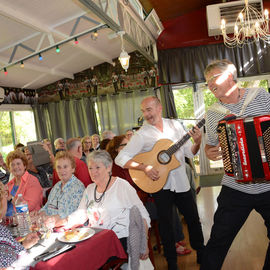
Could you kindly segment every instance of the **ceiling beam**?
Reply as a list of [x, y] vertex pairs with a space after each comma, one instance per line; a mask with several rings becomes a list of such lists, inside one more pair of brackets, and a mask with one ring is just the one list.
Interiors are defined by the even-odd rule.
[[[27, 65], [25, 62], [24, 67], [25, 69], [29, 69], [35, 71], [42, 72], [48, 74], [49, 74], [66, 78], [73, 79], [74, 79], [74, 75], [72, 73], [68, 73], [63, 71], [59, 69], [45, 67], [40, 65], [32, 64], [28, 62]], [[1, 56], [0, 61], [4, 63], [4, 65], [8, 65], [8, 59]]]
[[[55, 29], [55, 28], [60, 26], [77, 18], [82, 17], [85, 19], [86, 12], [81, 12], [74, 16], [65, 19], [61, 22], [51, 27], [44, 24], [42, 24], [38, 21], [31, 18], [24, 13], [18, 12], [20, 11], [13, 10], [6, 6], [2, 6], [0, 10], [0, 14], [11, 19], [16, 21], [38, 31], [38, 33], [31, 34], [26, 38], [10, 45], [1, 50], [1, 51], [6, 50], [34, 37], [41, 34], [40, 32], [43, 32], [49, 34], [53, 33], [61, 39], [71, 37], [67, 35]], [[83, 45], [81, 41], [79, 44], [73, 44], [71, 45], [81, 49], [89, 54], [94, 56], [105, 62], [112, 64], [112, 60], [110, 56], [106, 54], [99, 49], [92, 47]], [[104, 25], [101, 22], [98, 26]]]
[[[106, 14], [91, 0], [79, 0], [80, 2], [95, 14], [105, 23], [114, 31], [117, 33], [118, 32], [124, 30], [122, 29], [121, 29], [119, 25]], [[127, 34], [126, 34], [122, 37], [126, 40], [133, 46], [135, 50], [137, 50], [147, 59], [151, 62], [153, 63], [157, 63], [156, 62], [153, 57], [152, 57], [141, 47]]]

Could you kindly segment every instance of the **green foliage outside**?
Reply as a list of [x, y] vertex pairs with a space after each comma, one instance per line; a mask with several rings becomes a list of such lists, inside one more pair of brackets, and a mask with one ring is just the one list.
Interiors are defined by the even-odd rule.
[[13, 147], [12, 136], [12, 132], [10, 122], [9, 112], [3, 111], [1, 111], [0, 114], [0, 127], [1, 133], [0, 142], [0, 146], [1, 152], [4, 158], [5, 158], [6, 154], [8, 153], [9, 149]]
[[26, 145], [28, 141], [34, 141], [37, 139], [36, 134], [34, 118], [32, 111], [17, 111], [15, 112], [14, 113], [14, 118], [15, 128], [17, 143], [21, 143]]
[[[195, 118], [194, 111], [193, 92], [193, 88], [191, 87], [181, 89], [173, 91], [174, 96], [174, 100], [178, 117], [178, 118], [185, 119], [193, 119]], [[205, 88], [203, 91], [204, 93], [204, 97], [205, 111], [210, 106], [218, 100], [214, 96], [209, 89]]]
[[216, 102], [217, 102], [217, 100], [210, 90], [207, 88], [206, 88], [203, 90], [204, 94], [204, 99], [205, 111], [207, 111], [207, 110], [210, 106]]
[[0, 150], [4, 158], [5, 158], [8, 153], [14, 149], [13, 141], [12, 136], [12, 129], [14, 133], [16, 138], [16, 143], [20, 142], [21, 143], [25, 144], [30, 141], [36, 141], [36, 132], [35, 128], [34, 117], [32, 111], [18, 111], [12, 112], [13, 117], [14, 121], [14, 126], [11, 125], [10, 114], [8, 111], [0, 111], [0, 128], [1, 132], [0, 141]]
[[179, 118], [183, 119], [187, 119], [194, 118], [194, 112], [193, 93], [193, 89], [192, 87], [188, 87], [179, 90], [175, 90], [173, 91], [174, 95], [174, 99], [177, 113], [178, 117]]

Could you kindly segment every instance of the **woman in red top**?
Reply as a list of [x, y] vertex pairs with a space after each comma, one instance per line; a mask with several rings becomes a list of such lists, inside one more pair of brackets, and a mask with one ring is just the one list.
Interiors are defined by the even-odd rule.
[[43, 190], [37, 178], [34, 176], [28, 173], [26, 169], [28, 164], [27, 159], [23, 152], [19, 150], [16, 150], [9, 153], [6, 159], [7, 166], [14, 177], [8, 184], [9, 194], [10, 194], [8, 198], [9, 202], [9, 208], [13, 207], [12, 203], [14, 204], [18, 194], [22, 194], [23, 198], [27, 201], [29, 210], [29, 212], [38, 210], [41, 208], [43, 196]]

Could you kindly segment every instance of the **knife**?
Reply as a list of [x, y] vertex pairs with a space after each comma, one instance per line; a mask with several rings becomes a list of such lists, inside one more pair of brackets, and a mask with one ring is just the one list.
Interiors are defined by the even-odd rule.
[[34, 258], [35, 261], [43, 260], [44, 261], [49, 260], [49, 259], [54, 257], [64, 252], [72, 249], [76, 247], [76, 245], [74, 244], [69, 244], [64, 246], [59, 249], [45, 252], [39, 255]]

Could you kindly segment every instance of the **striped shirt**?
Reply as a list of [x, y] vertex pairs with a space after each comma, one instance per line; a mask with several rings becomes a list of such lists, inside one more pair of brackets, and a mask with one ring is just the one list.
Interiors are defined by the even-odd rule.
[[[243, 113], [242, 117], [261, 115], [270, 114], [270, 94], [265, 91], [264, 89], [260, 89], [257, 95], [248, 105]], [[234, 178], [224, 174], [222, 181], [222, 185], [224, 185], [239, 191], [246, 193], [253, 194], [257, 194], [265, 192], [270, 191], [270, 181], [267, 183], [241, 184], [236, 182]], [[206, 144], [214, 146], [218, 144], [218, 140], [217, 129], [218, 121], [226, 116], [225, 112], [224, 115], [213, 110], [208, 110], [206, 114], [206, 131], [207, 139]], [[247, 88], [244, 95], [238, 103], [234, 104], [228, 104], [217, 102], [222, 105], [232, 113], [238, 115], [240, 112], [248, 92], [254, 90], [251, 88]]]

